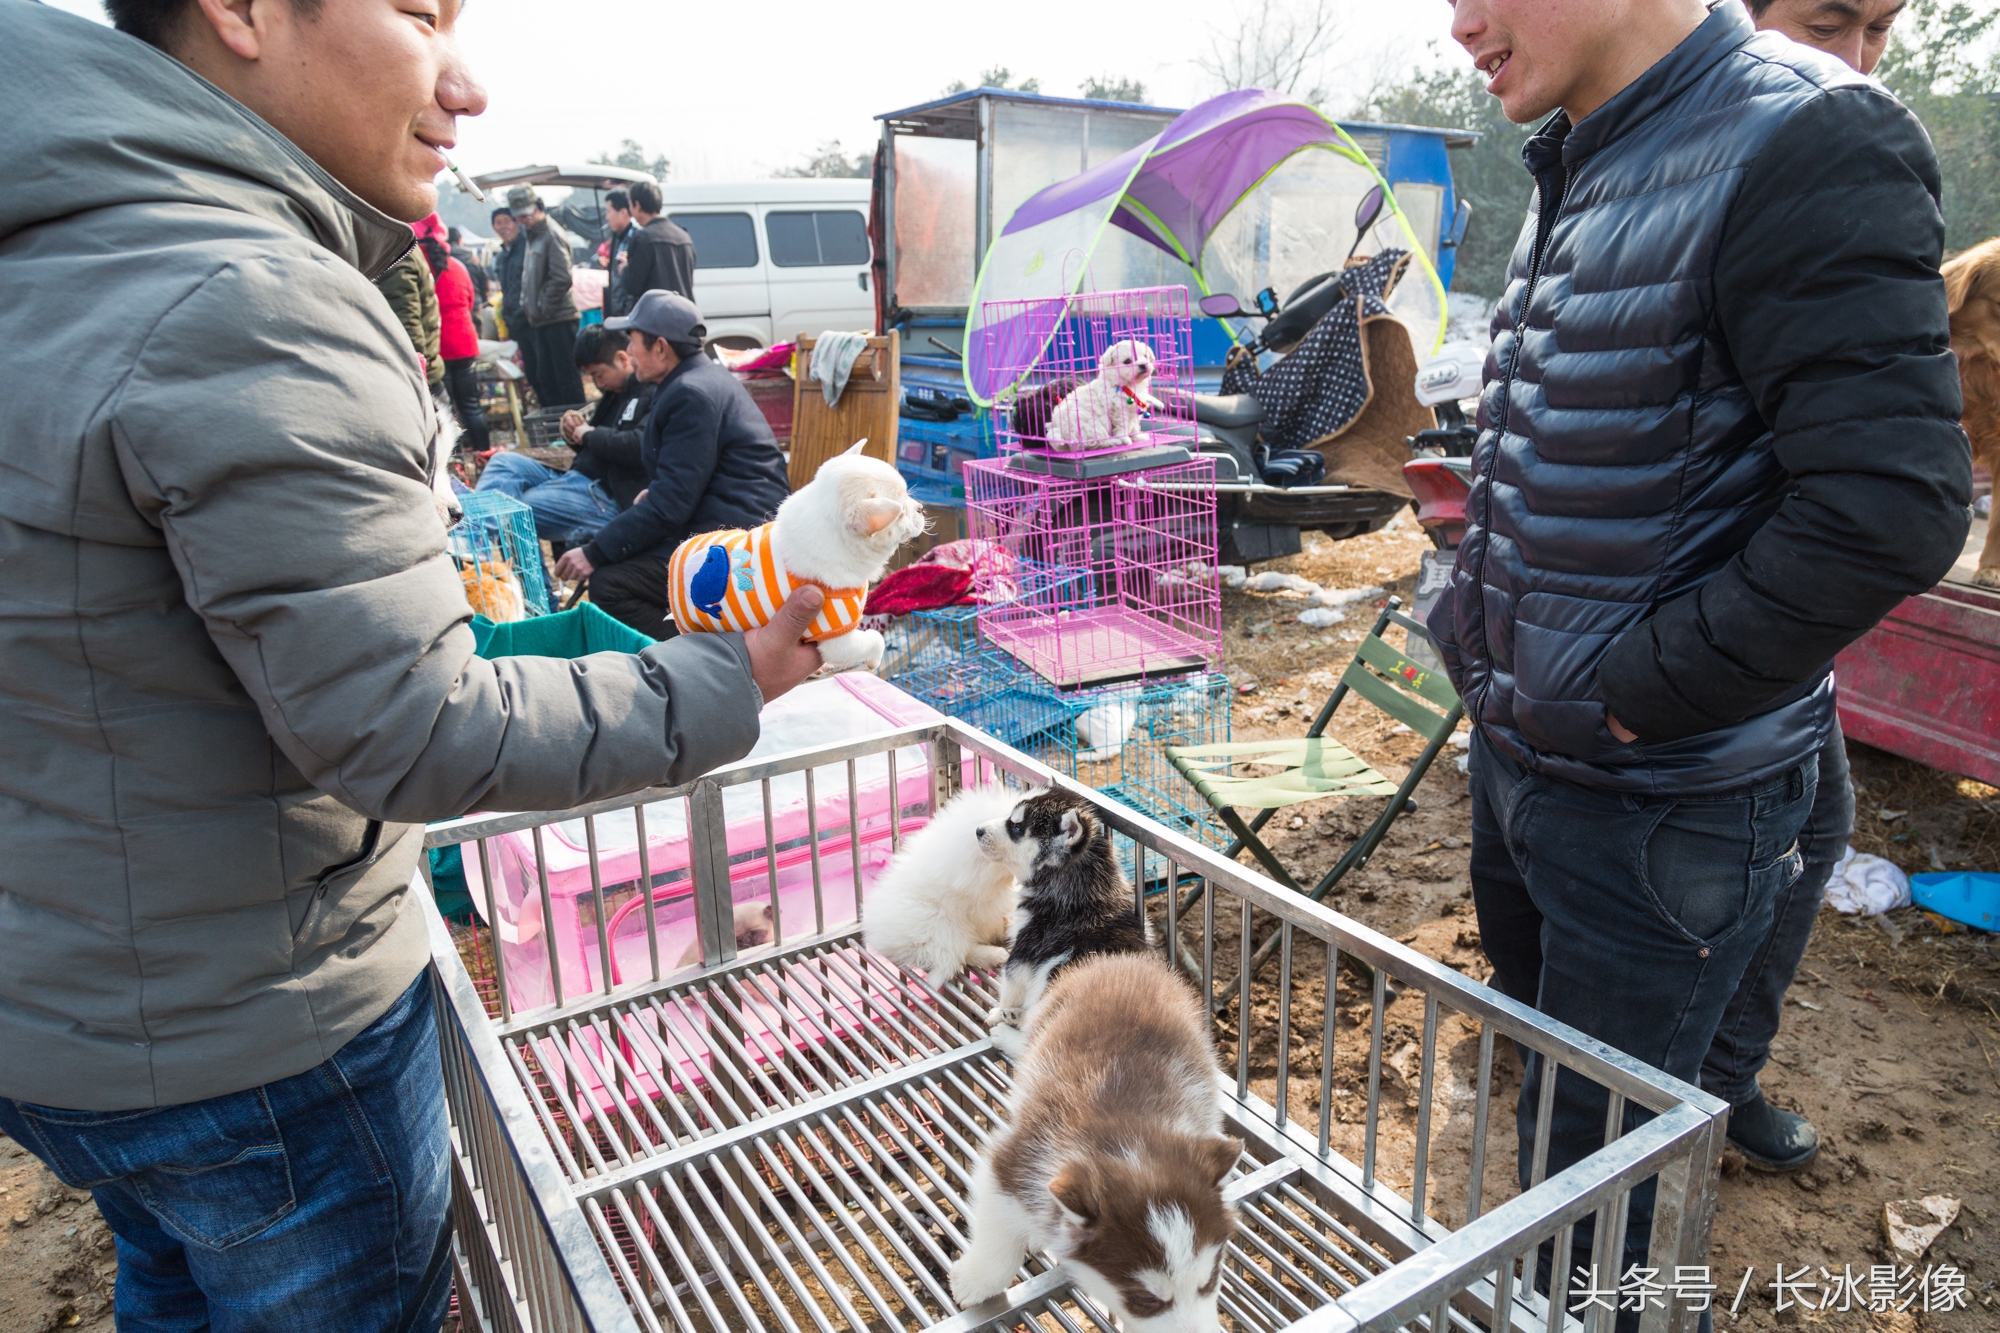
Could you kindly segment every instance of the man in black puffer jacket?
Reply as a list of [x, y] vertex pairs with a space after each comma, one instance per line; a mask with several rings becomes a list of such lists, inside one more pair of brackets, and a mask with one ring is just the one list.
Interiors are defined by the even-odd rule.
[[[1759, 35], [1736, 3], [1456, 0], [1453, 29], [1515, 122], [1550, 116], [1523, 152], [1537, 190], [1493, 325], [1465, 541], [1430, 627], [1473, 721], [1474, 887], [1483, 943], [1503, 992], [1693, 1083], [1725, 1009], [1770, 926], [1773, 903], [1800, 871], [1797, 839], [1814, 799], [1817, 755], [1833, 724], [1830, 667], [1836, 652], [1949, 569], [1967, 531], [1970, 470], [1938, 264], [1943, 236], [1937, 167], [1923, 128], [1879, 85], [1774, 33]], [[1602, 1146], [1606, 1093], [1567, 1076], [1556, 1086], [1545, 1170], [1551, 1176]], [[1650, 1182], [1635, 1190], [1624, 1255], [1594, 1260], [1607, 1275], [1646, 1261], [1654, 1193]], [[1523, 1184], [1532, 1170], [1540, 1060], [1524, 1080], [1519, 1116]], [[1573, 1262], [1591, 1264], [1587, 1220]]]

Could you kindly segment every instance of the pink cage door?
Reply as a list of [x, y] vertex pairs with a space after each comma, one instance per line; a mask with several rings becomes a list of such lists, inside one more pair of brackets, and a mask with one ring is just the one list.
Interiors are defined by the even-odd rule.
[[1173, 286], [1083, 293], [1062, 297], [987, 302], [982, 306], [984, 323], [975, 335], [985, 343], [984, 364], [994, 368], [1003, 387], [994, 403], [996, 437], [1003, 453], [1054, 452], [1091, 456], [1173, 444], [1192, 450], [1196, 435], [1192, 414], [1192, 324], [1186, 287]]
[[[475, 912], [496, 925], [508, 1001], [515, 1014], [558, 1003], [572, 1003], [602, 992], [607, 951], [612, 987], [650, 978], [652, 958], [639, 882], [643, 842], [661, 976], [700, 969], [686, 803], [678, 799], [597, 816], [589, 829], [581, 818], [486, 840], [495, 891], [490, 899], [478, 847], [466, 844], [463, 862]], [[886, 754], [857, 759], [851, 801], [845, 764], [787, 774], [761, 782], [723, 788], [731, 902], [737, 906], [773, 904], [782, 947], [856, 924], [866, 886], [886, 868], [897, 832], [906, 835], [927, 822], [932, 778], [926, 746], [896, 750], [893, 788]], [[822, 746], [872, 731], [936, 721], [937, 711], [873, 676], [849, 673], [803, 685], [765, 707], [753, 758]], [[872, 966], [868, 994], [829, 994], [804, 1005], [796, 998], [765, 1013], [738, 1016], [747, 1054], [761, 1062], [773, 1048], [826, 1039], [858, 1023], [877, 987], [901, 988], [891, 971]], [[638, 1090], [654, 1096], [661, 1076], [673, 1087], [706, 1082], [713, 1036], [706, 1016], [681, 1000], [666, 1000], [658, 1011], [629, 1019], [647, 1027], [653, 1048], [669, 1051], [669, 1067], [641, 1071]], [[610, 1097], [599, 1074], [613, 1063], [602, 1039], [580, 1035], [569, 1040], [568, 1061], [549, 1038], [537, 1038], [547, 1068], [569, 1066], [590, 1094], [575, 1109], [587, 1119], [590, 1101]], [[600, 949], [596, 899], [602, 891], [608, 949]], [[593, 840], [598, 862], [597, 887], [590, 866]]]
[[980, 609], [981, 636], [1063, 690], [1210, 669], [1220, 663], [1222, 644], [1214, 463], [1199, 456], [1181, 463], [1100, 477], [1074, 479], [1021, 470], [1005, 458], [968, 463], [965, 468], [969, 520], [974, 537], [1001, 544], [1025, 565], [1075, 574], [1047, 581], [1041, 592], [1027, 587], [1017, 600]]

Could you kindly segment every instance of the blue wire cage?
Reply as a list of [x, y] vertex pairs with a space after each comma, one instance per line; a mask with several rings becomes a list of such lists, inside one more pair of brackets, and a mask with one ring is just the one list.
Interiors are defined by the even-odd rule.
[[1074, 718], [1072, 776], [1186, 836], [1220, 849], [1230, 841], [1229, 833], [1208, 804], [1166, 758], [1167, 746], [1223, 743], [1230, 740], [1234, 691], [1227, 676], [1212, 672], [1195, 673], [1106, 686], [1065, 696]]
[[459, 567], [472, 609], [498, 623], [547, 614], [551, 610], [541, 551], [531, 510], [525, 503], [495, 491], [474, 491], [459, 498], [464, 517], [449, 533], [449, 550]]
[[1190, 837], [1215, 847], [1227, 845], [1230, 836], [1205, 801], [1166, 759], [1165, 747], [1226, 742], [1230, 739], [1234, 692], [1226, 675], [1201, 672], [1064, 693], [1002, 651], [976, 647], [958, 657], [936, 656], [894, 678], [894, 683], [945, 714], [961, 720]]
[[[901, 676], [963, 659], [988, 649], [979, 635], [978, 622], [981, 611], [991, 612], [995, 603], [959, 605], [910, 613], [896, 617], [885, 632], [885, 658], [881, 676], [901, 684]], [[1014, 600], [1031, 600], [1054, 604], [1083, 600], [1090, 573], [1082, 568], [1041, 566], [1022, 560], [1014, 579]]]

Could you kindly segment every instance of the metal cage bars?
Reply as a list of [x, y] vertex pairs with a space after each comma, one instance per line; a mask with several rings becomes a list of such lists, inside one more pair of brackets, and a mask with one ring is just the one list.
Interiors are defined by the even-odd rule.
[[[973, 1159], [1001, 1114], [1010, 1078], [983, 1035], [984, 987], [934, 989], [861, 951], [853, 923], [781, 923], [774, 946], [738, 959], [729, 923], [729, 857], [721, 790], [833, 767], [914, 744], [929, 746], [934, 806], [970, 780], [1063, 785], [1092, 801], [1130, 855], [1136, 911], [1156, 916], [1175, 955], [1187, 954], [1210, 998], [1237, 990], [1238, 1039], [1218, 1015], [1226, 1113], [1247, 1154], [1228, 1187], [1244, 1219], [1224, 1281], [1222, 1307], [1238, 1330], [1469, 1329], [1506, 1309], [1509, 1328], [1609, 1333], [1601, 1305], [1580, 1321], [1535, 1291], [1538, 1252], [1553, 1244], [1549, 1272], [1566, 1274], [1578, 1223], [1591, 1221], [1599, 1254], [1620, 1254], [1630, 1189], [1657, 1176], [1650, 1263], [1664, 1272], [1699, 1263], [1707, 1249], [1726, 1108], [1717, 1100], [1531, 1011], [1102, 797], [954, 720], [740, 764], [678, 789], [656, 789], [568, 811], [471, 817], [432, 826], [426, 844], [480, 843], [499, 834], [671, 798], [688, 802], [703, 965], [651, 973], [521, 1013], [507, 1012], [504, 979], [490, 1014], [439, 920], [432, 924], [455, 1152], [459, 1274], [470, 1316], [499, 1329], [749, 1329], [828, 1333], [868, 1323], [901, 1330], [963, 1330], [1043, 1318], [1073, 1333], [1111, 1324], [1062, 1274], [1037, 1260], [997, 1310], [955, 1311], [941, 1276], [962, 1238], [963, 1194]], [[1492, 1208], [1482, 1207], [1497, 1036], [1607, 1090], [1606, 1146], [1547, 1180], [1538, 1158], [1527, 1191]], [[1343, 955], [1372, 965], [1362, 1152], [1353, 1162], [1333, 1144], [1335, 1048], [1344, 1045], [1329, 989], [1317, 1044], [1294, 1017], [1298, 970], [1324, 954], [1323, 986], [1334, 987]], [[1440, 1021], [1451, 1014], [1479, 1026], [1477, 1086], [1461, 1225], [1452, 1231], [1432, 1216]], [[1424, 997], [1414, 1157], [1406, 1195], [1377, 1173], [1390, 982]], [[1238, 940], [1281, 939], [1272, 1100], [1252, 1091], [1252, 1050], [1268, 1033], [1255, 1023], [1247, 952], [1217, 935], [1234, 914]], [[1302, 1118], [1290, 1067], [1318, 1045], [1317, 1104]], [[1679, 1333], [1695, 1316], [1681, 1304], [1646, 1309], [1641, 1327]], [[1193, 922], [1169, 887], [1205, 883]], [[1555, 1079], [1545, 1078], [1537, 1118], [1545, 1145]], [[1622, 1133], [1628, 1102], [1653, 1118]]]

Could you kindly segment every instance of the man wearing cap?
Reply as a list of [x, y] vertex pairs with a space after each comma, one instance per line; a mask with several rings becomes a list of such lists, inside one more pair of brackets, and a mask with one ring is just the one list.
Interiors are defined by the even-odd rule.
[[521, 285], [522, 308], [528, 327], [522, 331], [536, 346], [527, 366], [533, 387], [544, 409], [581, 404], [585, 400], [581, 381], [571, 354], [579, 328], [579, 316], [571, 294], [571, 258], [565, 238], [550, 222], [539, 196], [531, 187], [518, 186], [508, 192], [508, 207], [522, 228]]
[[669, 557], [685, 537], [720, 528], [751, 528], [769, 520], [789, 493], [785, 463], [767, 423], [744, 387], [703, 349], [706, 331], [699, 309], [683, 295], [658, 289], [643, 293], [629, 315], [605, 320], [608, 330], [633, 330], [627, 349], [641, 380], [659, 385], [645, 431], [641, 458], [649, 477], [648, 490], [585, 545], [565, 553], [555, 570], [570, 580], [589, 578], [592, 601], [620, 621], [658, 639], [675, 634], [668, 616], [666, 571]]

